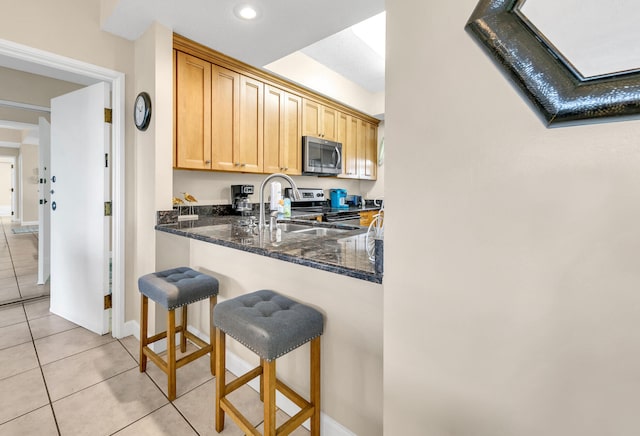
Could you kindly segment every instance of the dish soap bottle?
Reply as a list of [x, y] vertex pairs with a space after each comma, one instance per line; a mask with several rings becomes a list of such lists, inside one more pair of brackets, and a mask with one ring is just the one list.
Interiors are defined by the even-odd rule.
[[290, 218], [291, 216], [291, 200], [289, 197], [285, 197], [284, 202], [284, 217], [286, 218]]

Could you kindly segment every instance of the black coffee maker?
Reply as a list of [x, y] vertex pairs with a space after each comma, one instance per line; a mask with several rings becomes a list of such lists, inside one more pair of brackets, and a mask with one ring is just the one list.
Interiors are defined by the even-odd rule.
[[238, 212], [243, 215], [249, 214], [252, 210], [252, 206], [248, 199], [248, 196], [254, 193], [254, 185], [231, 185], [231, 191], [232, 207], [234, 211]]

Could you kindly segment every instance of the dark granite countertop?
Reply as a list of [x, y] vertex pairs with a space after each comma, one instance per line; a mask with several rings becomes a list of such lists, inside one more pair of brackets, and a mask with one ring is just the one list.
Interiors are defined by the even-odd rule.
[[[250, 233], [246, 233], [246, 228], [238, 228], [237, 223], [240, 217], [227, 215], [205, 217], [192, 221], [184, 221], [172, 224], [162, 224], [155, 226], [156, 230], [187, 237], [252, 253], [376, 283], [382, 283], [382, 272], [376, 272], [376, 266], [368, 257], [366, 247], [366, 227], [346, 227], [335, 224], [321, 223], [312, 223], [312, 227], [325, 228], [338, 228], [344, 230], [339, 233], [318, 236], [309, 232], [292, 232], [280, 231], [280, 236], [275, 232], [264, 231], [261, 237], [256, 228]], [[286, 222], [296, 223], [298, 217], [281, 221], [286, 227]], [[308, 226], [310, 221], [302, 221]]]

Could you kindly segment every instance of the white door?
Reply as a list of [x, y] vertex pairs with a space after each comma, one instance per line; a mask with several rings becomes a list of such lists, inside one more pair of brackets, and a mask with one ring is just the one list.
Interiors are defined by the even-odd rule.
[[105, 202], [110, 200], [109, 169], [105, 163], [110, 152], [110, 125], [105, 123], [104, 108], [111, 108], [108, 84], [100, 83], [51, 100], [51, 197], [51, 262], [50, 295], [51, 312], [99, 334], [107, 333], [110, 329], [110, 310], [104, 310], [104, 295], [109, 294], [109, 253], [110, 217], [104, 217]]
[[13, 177], [13, 164], [10, 162], [0, 162], [0, 216], [11, 216], [13, 195], [12, 181]]
[[49, 122], [40, 116], [39, 121], [39, 178], [39, 216], [38, 251], [38, 284], [45, 284], [50, 275], [50, 191], [50, 142], [51, 128]]

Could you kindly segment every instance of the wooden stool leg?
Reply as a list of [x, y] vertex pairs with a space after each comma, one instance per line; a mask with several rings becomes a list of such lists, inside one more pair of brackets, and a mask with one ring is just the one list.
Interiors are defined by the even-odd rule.
[[146, 372], [147, 357], [144, 352], [144, 348], [147, 346], [148, 330], [148, 297], [141, 293], [141, 302], [140, 306], [141, 310], [140, 323], [140, 343], [139, 364], [139, 368], [140, 372]]
[[167, 316], [167, 349], [168, 379], [168, 397], [171, 402], [176, 399], [176, 355], [175, 332], [175, 310], [169, 310]]
[[311, 436], [320, 436], [320, 423], [321, 401], [321, 356], [320, 337], [311, 340], [310, 353], [310, 363], [311, 367], [310, 372], [310, 401], [314, 407], [314, 412], [311, 418], [310, 425], [310, 432]]
[[210, 344], [211, 348], [210, 355], [210, 367], [211, 373], [214, 377], [216, 375], [215, 360], [216, 344], [216, 339], [215, 330], [213, 322], [213, 310], [217, 302], [217, 296], [213, 296], [209, 298], [210, 305], [209, 303], [210, 329]]
[[263, 368], [264, 392], [264, 436], [276, 436], [276, 360], [271, 361], [265, 361]]
[[218, 433], [224, 429], [224, 423], [225, 415], [223, 410], [222, 410], [220, 401], [226, 395], [225, 388], [226, 388], [225, 375], [226, 368], [225, 367], [225, 333], [218, 329], [215, 329], [216, 343], [215, 360], [216, 358], [216, 386], [215, 409], [215, 428]]
[[185, 335], [187, 327], [187, 309], [188, 305], [184, 305], [182, 308], [182, 316], [181, 323], [182, 329], [180, 337], [180, 349], [182, 353], [186, 353], [186, 335]]

